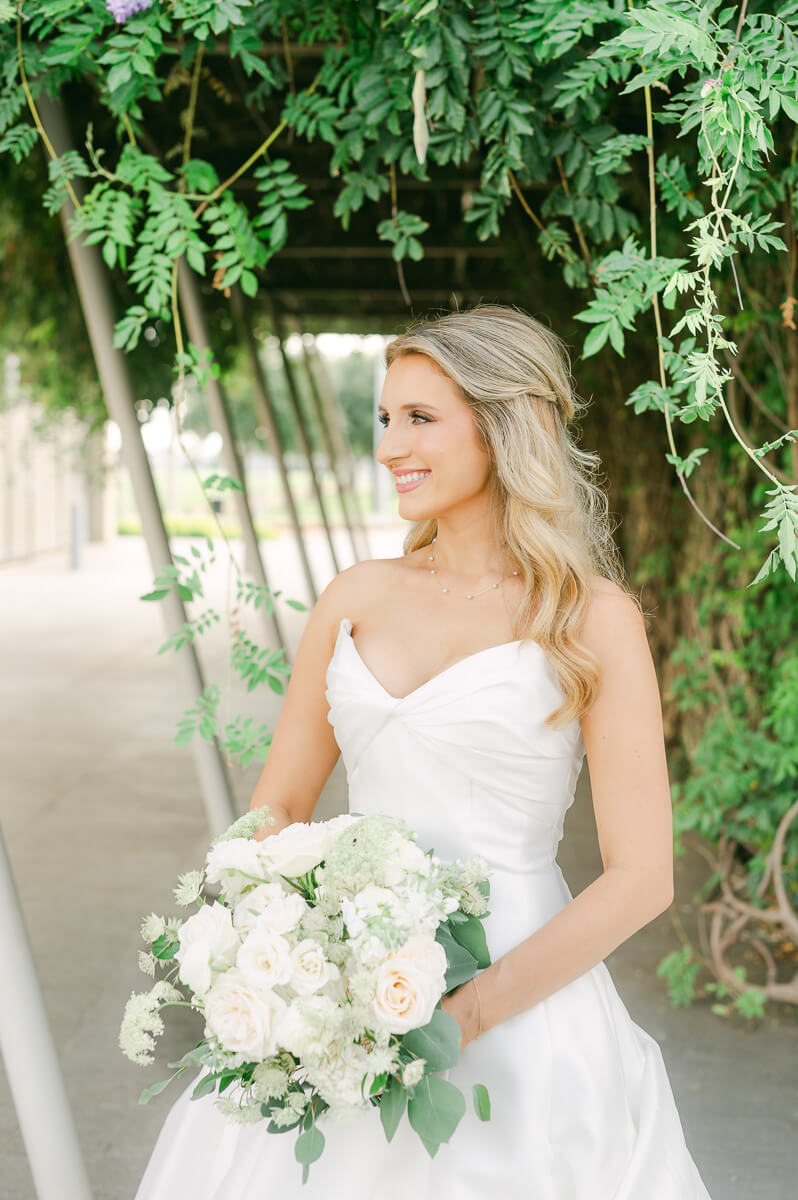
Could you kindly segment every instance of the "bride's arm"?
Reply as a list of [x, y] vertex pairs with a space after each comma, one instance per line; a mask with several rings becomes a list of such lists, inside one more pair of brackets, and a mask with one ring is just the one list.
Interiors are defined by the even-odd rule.
[[463, 1026], [464, 1044], [477, 1035], [480, 1008], [482, 1032], [535, 1004], [594, 967], [634, 933], [668, 908], [673, 901], [673, 827], [659, 688], [641, 613], [621, 589], [604, 581], [593, 594], [581, 641], [600, 661], [602, 676], [599, 693], [581, 722], [604, 872], [544, 925], [478, 975], [477, 991], [471, 982], [451, 994], [446, 1004]]
[[356, 594], [359, 563], [340, 572], [321, 593], [304, 626], [278, 719], [264, 766], [251, 798], [250, 809], [267, 805], [276, 822], [265, 826], [253, 836], [259, 840], [278, 832], [293, 822], [310, 820], [318, 798], [339, 756], [339, 749], [327, 717], [329, 709], [325, 696], [327, 670], [341, 618], [347, 615]]

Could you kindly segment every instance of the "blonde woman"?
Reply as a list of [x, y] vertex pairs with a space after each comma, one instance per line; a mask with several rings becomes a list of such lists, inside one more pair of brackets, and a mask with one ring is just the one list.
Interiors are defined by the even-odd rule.
[[[408, 530], [401, 557], [360, 563], [340, 573], [327, 587], [307, 620], [266, 765], [251, 800], [279, 816], [266, 836], [295, 821], [308, 821], [340, 752], [344, 757], [352, 811], [396, 813], [443, 859], [482, 854], [492, 870], [487, 936], [493, 963], [441, 1002], [461, 1025], [462, 1056], [446, 1075], [468, 1095], [475, 1080], [489, 1086], [491, 1121], [479, 1122], [470, 1104], [452, 1139], [431, 1158], [405, 1119], [388, 1144], [375, 1109], [354, 1121], [329, 1124], [325, 1151], [303, 1188], [291, 1141], [256, 1126], [234, 1126], [206, 1100], [177, 1099], [138, 1192], [138, 1200], [254, 1200], [270, 1196], [366, 1200], [593, 1200], [709, 1200], [687, 1146], [658, 1043], [631, 1019], [602, 960], [673, 902], [672, 819], [658, 687], [639, 602], [626, 588], [609, 526], [606, 497], [596, 482], [597, 458], [577, 448], [567, 426], [584, 409], [574, 394], [564, 344], [545, 325], [511, 306], [481, 305], [420, 323], [390, 343], [379, 418], [385, 427], [376, 458], [393, 475]], [[555, 856], [586, 752], [604, 871], [573, 898]]]

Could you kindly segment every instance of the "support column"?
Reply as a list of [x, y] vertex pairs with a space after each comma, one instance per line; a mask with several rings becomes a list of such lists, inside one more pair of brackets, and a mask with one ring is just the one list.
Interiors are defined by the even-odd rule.
[[[329, 426], [316, 379], [313, 371], [305, 338], [297, 321], [293, 318], [289, 323], [289, 328], [300, 337], [302, 345], [302, 359], [318, 425], [325, 448], [331, 472], [335, 482], [344, 521], [348, 532], [354, 558], [357, 563], [359, 556], [352, 520], [350, 516], [347, 492], [339, 473], [339, 466]], [[313, 340], [307, 334], [308, 340]]]
[[337, 575], [341, 569], [338, 562], [323, 495], [316, 472], [308, 430], [301, 404], [293, 369], [285, 348], [283, 322], [273, 299], [267, 292], [267, 298], [274, 331], [278, 339], [289, 393], [296, 417], [296, 425], [308, 464], [313, 488], [329, 546], [334, 571]]
[[38, 1200], [91, 1200], [91, 1190], [43, 1001], [28, 937], [3, 836], [0, 829], [0, 944], [3, 949], [3, 966], [0, 972], [0, 1048], [35, 1187]]
[[[59, 211], [71, 265], [79, 295], [98, 373], [109, 413], [121, 429], [123, 457], [129, 472], [154, 575], [173, 562], [156, 491], [134, 406], [135, 396], [126, 356], [113, 346], [113, 306], [106, 272], [97, 247], [71, 237], [69, 223], [74, 214], [74, 207], [68, 196]], [[217, 740], [211, 743], [196, 735], [191, 742], [210, 834], [215, 835], [223, 831], [235, 818], [233, 794]], [[176, 666], [181, 675], [183, 705], [188, 709], [203, 695], [205, 685], [199, 660], [191, 640], [187, 640], [175, 656]], [[54, 149], [60, 158], [73, 145], [62, 106], [42, 89], [38, 99], [40, 115]], [[160, 602], [167, 632], [171, 636], [183, 626], [187, 618], [183, 603], [175, 588], [170, 588], [167, 596]], [[80, 180], [76, 178], [73, 183], [80, 200]]]
[[[259, 586], [270, 592], [265, 565], [260, 550], [249, 501], [243, 461], [237, 447], [226, 397], [221, 383], [209, 372], [204, 390], [212, 425], [222, 438], [222, 456], [227, 472], [241, 484], [241, 491], [234, 490], [233, 495], [249, 569]], [[190, 339], [201, 351], [211, 350], [197, 278], [183, 257], [178, 263], [178, 284], [180, 303], [183, 310]], [[269, 614], [264, 603], [263, 616], [267, 640], [274, 636], [283, 650], [285, 658], [290, 661], [287, 643], [276, 610]]]
[[254, 387], [254, 398], [257, 415], [260, 423], [266, 431], [267, 442], [277, 465], [280, 476], [286, 508], [293, 527], [297, 548], [304, 573], [311, 605], [316, 603], [318, 595], [292, 490], [278, 424], [271, 396], [268, 389], [258, 347], [241, 290], [237, 283], [231, 287], [231, 306], [249, 355]]
[[360, 557], [367, 559], [373, 557], [370, 547], [367, 531], [357, 492], [356, 466], [347, 433], [345, 417], [339, 401], [331, 385], [325, 363], [320, 355], [314, 338], [313, 344], [309, 349], [309, 358], [314, 371], [321, 399], [326, 411], [329, 425], [336, 446], [338, 461], [343, 465], [345, 482], [348, 487], [362, 547]]

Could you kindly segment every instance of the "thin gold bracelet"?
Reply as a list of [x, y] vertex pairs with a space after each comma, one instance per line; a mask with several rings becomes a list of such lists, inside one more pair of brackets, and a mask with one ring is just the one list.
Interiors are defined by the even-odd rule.
[[476, 974], [472, 979], [472, 980], [477, 998], [478, 1006], [478, 1027], [477, 1038], [482, 1034], [481, 1001], [479, 991], [476, 980]]

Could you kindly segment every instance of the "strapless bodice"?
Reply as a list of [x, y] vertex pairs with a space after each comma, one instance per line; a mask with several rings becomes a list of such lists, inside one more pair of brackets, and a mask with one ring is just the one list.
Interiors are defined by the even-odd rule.
[[352, 621], [342, 618], [326, 677], [329, 721], [341, 750], [348, 780], [350, 812], [387, 812], [403, 818], [419, 835], [419, 844], [447, 860], [481, 853], [495, 873], [516, 884], [511, 890], [516, 899], [542, 893], [539, 886], [531, 887], [532, 877], [553, 874], [562, 883], [550, 892], [554, 911], [570, 898], [555, 859], [566, 812], [572, 802], [585, 751], [578, 718], [557, 730], [545, 725], [545, 717], [562, 702], [563, 693], [554, 670], [538, 643], [506, 642], [460, 659], [402, 698], [391, 696], [366, 665], [352, 640]]

